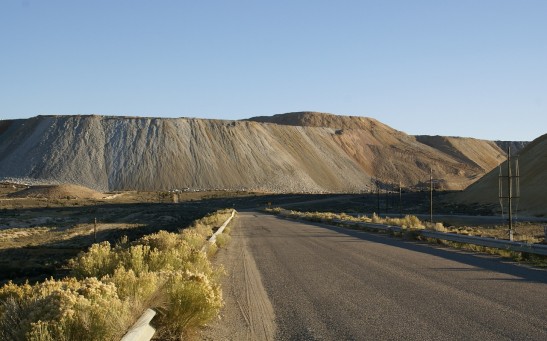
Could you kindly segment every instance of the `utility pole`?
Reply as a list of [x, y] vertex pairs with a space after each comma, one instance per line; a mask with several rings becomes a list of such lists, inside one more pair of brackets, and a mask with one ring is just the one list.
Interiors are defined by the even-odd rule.
[[[513, 221], [513, 199], [520, 199], [519, 176], [519, 172], [518, 159], [516, 160], [515, 167], [515, 175], [512, 174], [511, 154], [510, 145], [507, 150], [507, 176], [503, 176], [500, 167], [499, 184], [499, 196], [500, 202], [502, 209], [502, 217], [503, 215], [503, 199], [508, 199], [508, 214], [509, 236], [509, 240], [513, 241], [514, 234]], [[503, 196], [503, 178], [507, 178], [507, 196]], [[513, 193], [513, 177], [515, 180], [516, 194]]]
[[401, 181], [399, 181], [399, 214], [401, 219], [403, 217], [402, 210], [402, 192]]
[[507, 158], [508, 174], [507, 178], [508, 184], [508, 204], [509, 208], [508, 212], [509, 226], [509, 235], [510, 241], [513, 241], [513, 234], [512, 211], [512, 181], [511, 164], [510, 145], [508, 148]]
[[433, 221], [433, 183], [432, 168], [430, 168], [430, 222], [432, 225]]
[[379, 181], [380, 180], [376, 179], [376, 183], [377, 197], [377, 214], [380, 215], [380, 192]]
[[389, 195], [390, 193], [389, 186], [386, 190], [386, 202], [385, 211], [386, 217], [389, 211]]

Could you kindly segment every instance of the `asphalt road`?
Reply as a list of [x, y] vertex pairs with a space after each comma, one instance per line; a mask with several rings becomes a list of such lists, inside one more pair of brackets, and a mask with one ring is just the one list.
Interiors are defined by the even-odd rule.
[[[252, 212], [241, 212], [233, 236], [235, 240], [242, 239], [237, 251], [247, 254], [256, 265], [257, 273], [275, 313], [275, 339], [282, 340], [497, 340], [547, 340], [547, 272], [518, 265], [491, 256], [468, 253], [364, 232], [294, 221]], [[231, 284], [239, 287], [237, 280]]]

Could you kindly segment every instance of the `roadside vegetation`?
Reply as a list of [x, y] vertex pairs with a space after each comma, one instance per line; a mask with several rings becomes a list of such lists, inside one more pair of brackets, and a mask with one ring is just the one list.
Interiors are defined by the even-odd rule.
[[[334, 223], [336, 224], [338, 220], [350, 222], [362, 222], [403, 227], [407, 231], [402, 234], [406, 238], [416, 238], [431, 243], [440, 244], [460, 249], [497, 255], [517, 261], [521, 262], [525, 262], [534, 266], [543, 267], [547, 267], [547, 257], [539, 255], [530, 254], [471, 244], [455, 242], [430, 238], [419, 237], [412, 233], [412, 230], [421, 229], [426, 229], [449, 233], [453, 233], [471, 236], [475, 236], [502, 239], [508, 239], [507, 226], [478, 227], [472, 227], [464, 226], [456, 227], [452, 226], [446, 227], [440, 222], [435, 223], [425, 222], [412, 215], [407, 215], [401, 218], [380, 217], [374, 213], [370, 216], [360, 215], [356, 216], [343, 213], [317, 212], [302, 212], [291, 210], [286, 210], [279, 207], [274, 208], [266, 208], [265, 211], [274, 214], [278, 214], [296, 219], [300, 219], [317, 222]], [[516, 228], [515, 241], [531, 243], [545, 243], [543, 227], [537, 224], [528, 224], [519, 224]], [[349, 229], [357, 227], [348, 225]]]
[[317, 222], [331, 222], [336, 219], [354, 222], [362, 222], [398, 226], [415, 229], [425, 229], [425, 224], [419, 220], [416, 216], [411, 215], [407, 215], [402, 218], [393, 218], [387, 217], [383, 218], [375, 214], [371, 216], [362, 215], [356, 216], [343, 213], [319, 212], [302, 212], [291, 210], [286, 210], [278, 207], [276, 208], [266, 208], [265, 211], [269, 213], [280, 214], [293, 218], [303, 219], [305, 220]]
[[[216, 251], [217, 245], [208, 243], [207, 238], [230, 216], [231, 210], [221, 210], [194, 222], [191, 226], [176, 233], [163, 231], [147, 235], [131, 242], [123, 238], [113, 245], [107, 241], [94, 244], [86, 252], [82, 252], [70, 262], [71, 275], [62, 279], [51, 279], [32, 285], [28, 283], [18, 285], [10, 282], [0, 288], [0, 340], [119, 340], [147, 307], [157, 310], [158, 315], [154, 321], [159, 339], [181, 339], [189, 330], [202, 325], [217, 315], [223, 303], [219, 279], [224, 271], [220, 268], [213, 268], [208, 257]], [[220, 245], [228, 242], [221, 239]]]

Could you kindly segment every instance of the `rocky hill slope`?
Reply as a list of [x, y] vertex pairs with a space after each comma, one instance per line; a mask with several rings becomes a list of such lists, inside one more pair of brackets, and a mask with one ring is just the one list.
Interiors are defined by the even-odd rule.
[[[530, 143], [519, 153], [520, 185], [520, 200], [518, 200], [518, 210], [527, 215], [547, 216], [547, 207], [546, 203], [547, 195], [547, 183], [545, 180], [547, 177], [547, 133]], [[489, 204], [495, 207], [499, 206], [499, 168], [497, 167], [490, 172], [478, 181], [470, 186], [464, 191], [455, 195], [449, 199], [469, 204], [479, 203], [480, 204]], [[502, 175], [507, 175], [507, 163], [505, 162], [501, 165]], [[504, 181], [503, 186], [505, 193], [508, 189]]]
[[495, 142], [468, 138], [432, 136], [412, 136], [396, 130], [372, 118], [346, 116], [342, 116], [313, 112], [298, 112], [264, 117], [257, 117], [249, 119], [254, 121], [297, 126], [326, 127], [335, 129], [334, 141], [351, 157], [358, 162], [364, 172], [385, 183], [397, 183], [401, 181], [404, 186], [414, 186], [429, 179], [430, 169], [434, 170], [433, 174], [441, 189], [463, 189], [492, 169], [505, 159], [505, 154]]
[[444, 189], [462, 189], [489, 171], [505, 158], [504, 152], [493, 142], [470, 139], [431, 137], [413, 137], [389, 127], [374, 119], [316, 113], [293, 113], [240, 121], [224, 121], [220, 120], [90, 116], [40, 116], [24, 120], [0, 120], [0, 178], [30, 178], [84, 185], [101, 191], [126, 189], [149, 190], [163, 190], [176, 188], [205, 189], [242, 189], [281, 192], [341, 192], [368, 190], [374, 178], [384, 183], [402, 183], [406, 186], [414, 186], [428, 179], [430, 166]]

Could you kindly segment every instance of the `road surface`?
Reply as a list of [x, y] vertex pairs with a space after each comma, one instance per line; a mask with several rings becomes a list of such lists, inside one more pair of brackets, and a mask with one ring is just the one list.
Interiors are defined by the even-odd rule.
[[201, 338], [219, 340], [386, 340], [547, 340], [547, 272], [507, 262], [495, 257], [469, 253], [369, 233], [289, 220], [253, 212], [240, 212], [232, 231], [232, 241], [227, 250], [221, 250], [217, 260], [224, 263], [228, 273], [224, 285], [226, 305], [221, 318], [204, 331]]

